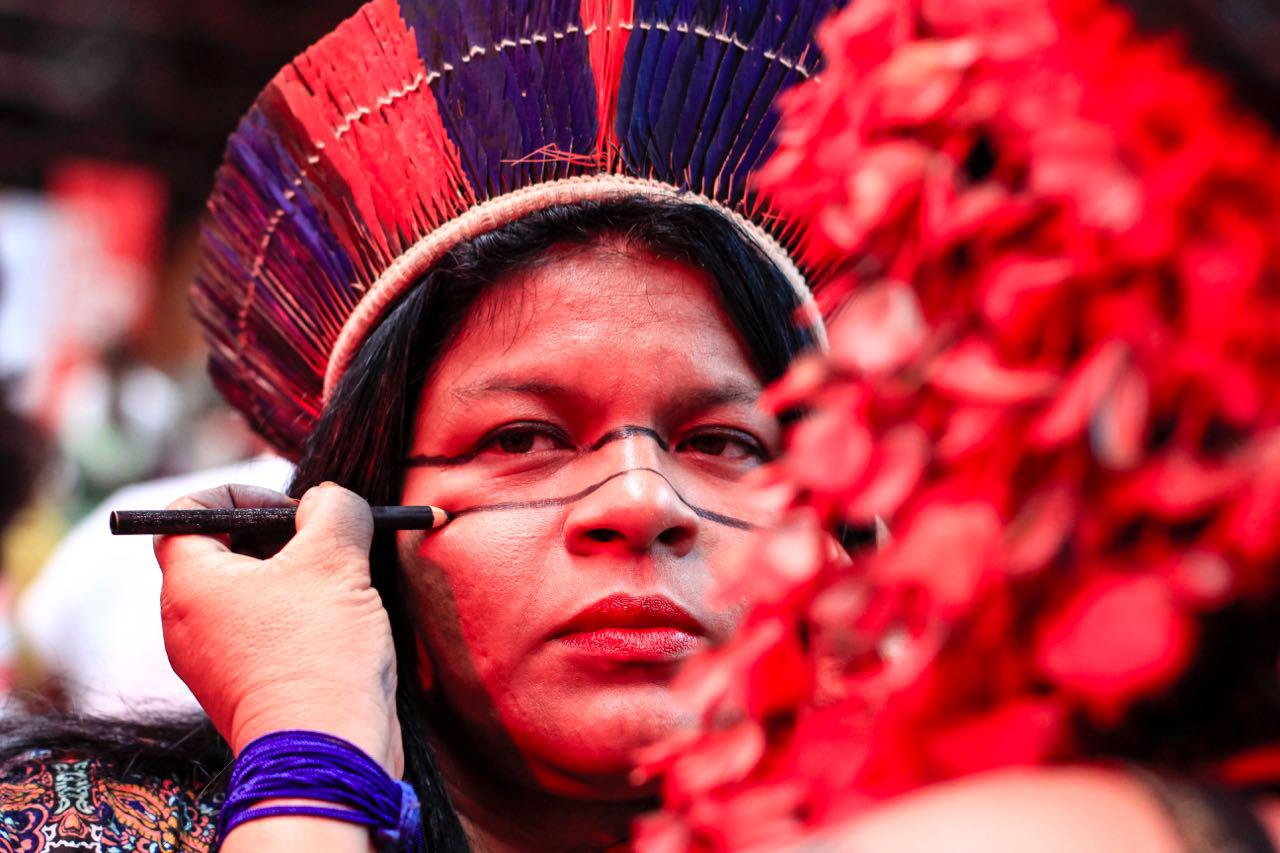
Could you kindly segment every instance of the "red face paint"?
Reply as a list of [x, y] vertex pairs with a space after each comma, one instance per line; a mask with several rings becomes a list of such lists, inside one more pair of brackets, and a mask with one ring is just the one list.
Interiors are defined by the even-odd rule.
[[700, 648], [725, 640], [737, 617], [709, 605], [714, 568], [747, 559], [771, 517], [738, 481], [776, 450], [778, 426], [753, 404], [762, 387], [706, 276], [693, 268], [612, 247], [562, 253], [528, 273], [494, 284], [436, 365], [420, 405], [402, 501], [441, 505], [458, 516], [436, 535], [401, 534], [398, 548], [422, 635], [433, 657], [436, 688], [465, 730], [467, 743], [443, 743], [439, 748], [479, 754], [498, 772], [560, 794], [608, 799], [639, 797], [627, 780], [632, 753], [686, 722], [668, 687], [680, 661]]

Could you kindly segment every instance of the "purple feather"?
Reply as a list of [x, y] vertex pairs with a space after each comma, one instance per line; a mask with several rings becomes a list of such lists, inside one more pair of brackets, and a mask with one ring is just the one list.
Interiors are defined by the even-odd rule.
[[577, 3], [570, 0], [525, 0], [513, 3], [488, 0], [400, 0], [401, 15], [414, 34], [427, 69], [443, 69], [446, 63], [453, 67], [431, 83], [448, 133], [459, 150], [468, 179], [481, 196], [492, 197], [555, 175], [568, 173], [569, 165], [540, 163], [538, 153], [547, 150], [580, 155], [592, 154], [598, 127], [594, 83]]
[[[756, 0], [728, 5], [707, 0], [636, 0], [637, 27], [628, 46], [619, 99], [617, 130], [628, 166], [635, 172], [678, 183], [733, 204], [744, 197], [748, 175], [767, 153], [777, 120], [771, 108], [779, 93], [803, 77], [783, 64], [817, 52], [811, 49], [814, 22], [843, 4], [837, 0]], [[698, 34], [698, 29], [721, 35], [723, 39]], [[650, 25], [659, 21], [667, 25], [661, 30]]]

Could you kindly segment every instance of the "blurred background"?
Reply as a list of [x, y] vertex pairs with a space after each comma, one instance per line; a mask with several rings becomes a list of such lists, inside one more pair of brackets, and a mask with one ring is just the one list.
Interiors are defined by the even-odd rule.
[[[132, 625], [92, 582], [105, 573], [137, 571], [136, 557], [154, 574], [146, 542], [113, 543], [94, 508], [127, 484], [225, 466], [264, 450], [217, 398], [204, 374], [203, 348], [185, 299], [201, 209], [226, 138], [258, 91], [282, 65], [359, 6], [355, 0], [227, 0], [179, 3], [172, 0], [0, 0], [0, 529], [0, 708], [84, 706], [79, 675], [60, 658], [59, 648], [100, 648], [114, 637], [141, 630], [154, 647], [154, 618]], [[121, 498], [166, 502], [190, 489], [181, 481], [153, 493], [126, 492]], [[130, 584], [153, 611], [155, 579], [140, 575]], [[145, 653], [124, 649], [122, 666], [151, 667]], [[280, 487], [288, 467], [277, 464], [259, 477]]]

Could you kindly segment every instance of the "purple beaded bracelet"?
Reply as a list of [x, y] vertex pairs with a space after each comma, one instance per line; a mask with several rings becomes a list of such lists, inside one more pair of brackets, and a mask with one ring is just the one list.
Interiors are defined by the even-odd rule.
[[[422, 838], [420, 805], [415, 791], [407, 782], [393, 780], [380, 765], [353, 744], [331, 735], [317, 732], [289, 730], [271, 733], [249, 743], [236, 760], [218, 823], [219, 846], [233, 828], [247, 821], [281, 815], [318, 816], [368, 826], [378, 850], [420, 853]], [[261, 802], [282, 799], [306, 799], [335, 805], [300, 805], [254, 806]]]

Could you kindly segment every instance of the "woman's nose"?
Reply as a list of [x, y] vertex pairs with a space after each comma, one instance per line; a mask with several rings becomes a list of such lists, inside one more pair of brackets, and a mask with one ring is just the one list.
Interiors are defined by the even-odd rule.
[[631, 469], [615, 476], [573, 506], [566, 521], [566, 540], [570, 552], [582, 556], [597, 554], [642, 554], [659, 549], [667, 549], [676, 556], [683, 556], [692, 549], [696, 539], [699, 519], [692, 509], [684, 502], [664, 475], [654, 468]]

